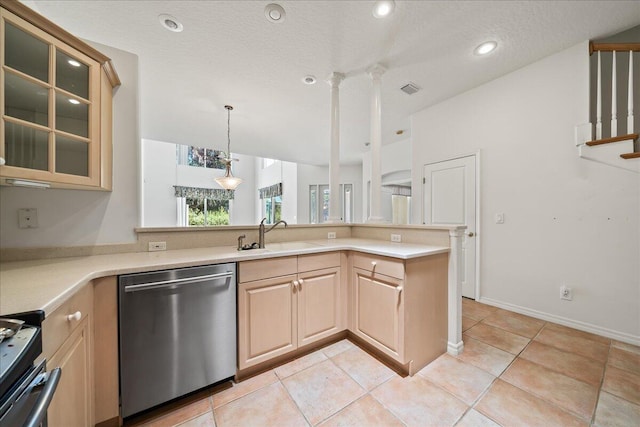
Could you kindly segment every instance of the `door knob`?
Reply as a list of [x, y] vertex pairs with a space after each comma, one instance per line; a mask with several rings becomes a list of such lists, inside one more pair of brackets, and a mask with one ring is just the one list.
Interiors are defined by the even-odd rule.
[[473, 232], [469, 232], [468, 235], [468, 237], [473, 237], [474, 235], [474, 233]]

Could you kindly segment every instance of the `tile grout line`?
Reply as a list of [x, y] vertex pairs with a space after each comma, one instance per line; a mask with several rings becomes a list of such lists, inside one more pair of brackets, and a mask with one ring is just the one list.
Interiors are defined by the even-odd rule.
[[603, 373], [598, 390], [596, 402], [592, 415], [590, 422], [591, 427], [595, 424], [595, 420], [599, 402], [600, 402], [600, 398], [602, 391], [602, 389], [607, 371], [609, 360], [611, 353], [611, 349], [613, 345], [613, 339], [611, 341], [607, 355], [607, 358], [604, 365]]
[[291, 402], [295, 405], [295, 407], [302, 416], [303, 418], [306, 422], [308, 426], [313, 426], [313, 425], [301, 409], [296, 401], [291, 394], [288, 389], [283, 382], [283, 380], [279, 378], [276, 373], [276, 375], [278, 379], [278, 381], [283, 389], [284, 389]]
[[[581, 420], [589, 421], [578, 414], [568, 409], [564, 408], [542, 396], [530, 391], [522, 389], [522, 388], [503, 379], [501, 380], [523, 391], [524, 392], [536, 397], [541, 400], [554, 407]], [[514, 359], [510, 365], [506, 368], [500, 376], [501, 377], [515, 362], [530, 345], [542, 332], [549, 322], [545, 322], [544, 324], [537, 333]], [[559, 372], [523, 358], [522, 359], [542, 367], [549, 370], [549, 371], [563, 375], [569, 378], [587, 385], [591, 387], [591, 385]], [[566, 353], [573, 354], [559, 349], [557, 349]], [[557, 348], [552, 346], [550, 347]]]
[[405, 426], [407, 426], [407, 425], [402, 419], [399, 415], [390, 408], [389, 408], [382, 402], [374, 396], [371, 392], [376, 389], [380, 387], [388, 382], [392, 380], [392, 377], [384, 382], [377, 386], [367, 393], [379, 404], [401, 423]]

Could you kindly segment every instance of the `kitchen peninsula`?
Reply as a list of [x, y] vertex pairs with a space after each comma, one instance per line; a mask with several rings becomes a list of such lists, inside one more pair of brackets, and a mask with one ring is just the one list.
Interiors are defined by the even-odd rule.
[[[346, 336], [379, 356], [397, 369], [411, 375], [444, 352], [461, 349], [459, 289], [455, 275], [456, 237], [450, 237], [454, 244], [437, 244], [398, 243], [363, 237], [366, 233], [374, 237], [379, 229], [362, 226], [341, 226], [349, 230], [350, 237], [288, 241], [267, 244], [265, 249], [238, 251], [235, 246], [217, 246], [150, 252], [135, 252], [6, 262], [0, 264], [0, 314], [40, 309], [45, 311], [43, 355], [50, 359], [65, 348], [66, 340], [80, 339], [86, 360], [93, 370], [87, 373], [84, 388], [89, 391], [94, 423], [118, 417], [117, 369], [117, 276], [123, 274], [232, 262], [238, 265], [238, 378], [244, 378]], [[277, 304], [251, 311], [261, 300], [250, 300], [256, 288], [264, 295], [275, 282], [289, 290], [278, 294]], [[277, 324], [275, 335], [264, 334], [264, 324], [270, 310], [292, 312], [292, 324]], [[458, 234], [463, 228], [437, 229], [443, 237]], [[296, 233], [296, 226], [273, 237], [281, 237]], [[326, 288], [325, 277], [332, 277], [333, 289]]]

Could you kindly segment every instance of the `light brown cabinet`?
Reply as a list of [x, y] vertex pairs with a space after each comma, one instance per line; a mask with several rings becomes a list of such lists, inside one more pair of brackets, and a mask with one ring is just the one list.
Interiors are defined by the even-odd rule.
[[350, 302], [351, 306], [349, 328], [354, 335], [365, 343], [387, 356], [408, 373], [412, 375], [447, 350], [447, 272], [448, 254], [442, 254], [407, 260], [402, 260], [355, 252], [351, 256]]
[[255, 365], [293, 350], [297, 349], [297, 299], [294, 293], [294, 283], [297, 275], [289, 275], [270, 279], [259, 280], [245, 283], [240, 283], [238, 287], [238, 333], [239, 341], [238, 345], [239, 365], [240, 370]]
[[404, 307], [402, 291], [402, 280], [360, 269], [354, 267], [353, 274], [355, 321], [354, 333], [355, 333], [378, 349], [399, 360], [403, 359], [403, 351]]
[[298, 316], [297, 322], [298, 326], [298, 346], [306, 345], [327, 337], [341, 330], [340, 313], [340, 266], [316, 271], [298, 274], [297, 294]]
[[48, 425], [52, 427], [81, 427], [93, 425], [91, 410], [92, 400], [91, 363], [89, 320], [86, 316], [57, 352], [47, 362], [48, 366], [59, 367], [63, 370], [57, 389], [48, 410]]
[[0, 183], [16, 185], [44, 183], [53, 187], [107, 190], [111, 190], [112, 146], [112, 89], [120, 83], [108, 58], [85, 43], [58, 27], [19, 2], [0, 0], [0, 43], [4, 54], [0, 56], [0, 79], [3, 95], [0, 100], [0, 155], [7, 163], [0, 167]]
[[239, 263], [238, 308], [238, 344], [239, 368], [244, 369], [253, 366], [330, 336], [344, 329], [341, 310], [341, 300], [340, 253], [305, 255], [264, 260], [249, 261]]
[[48, 425], [52, 427], [80, 427], [93, 425], [93, 354], [92, 339], [93, 317], [93, 289], [92, 285], [87, 285], [52, 313], [48, 314], [42, 324], [43, 342], [43, 355], [47, 360], [47, 369], [51, 370], [58, 367], [62, 369], [60, 380], [48, 410]]

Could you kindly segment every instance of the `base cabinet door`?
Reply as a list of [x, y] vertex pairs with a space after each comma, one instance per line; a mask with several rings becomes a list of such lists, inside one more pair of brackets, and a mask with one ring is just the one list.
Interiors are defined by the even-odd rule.
[[89, 329], [89, 320], [87, 316], [47, 362], [47, 367], [61, 367], [62, 373], [56, 391], [47, 412], [49, 427], [83, 427], [93, 425], [91, 418], [92, 393], [91, 386], [90, 344]]
[[355, 334], [395, 359], [403, 363], [404, 330], [403, 315], [402, 280], [370, 272], [354, 267], [353, 272], [355, 315]]
[[340, 268], [337, 267], [299, 274], [297, 286], [298, 322], [298, 347], [311, 343], [339, 332], [340, 328]]
[[243, 369], [257, 364], [293, 350], [297, 347], [297, 310], [296, 297], [294, 289], [295, 274], [271, 279], [260, 280], [238, 284], [238, 312], [239, 368]]

